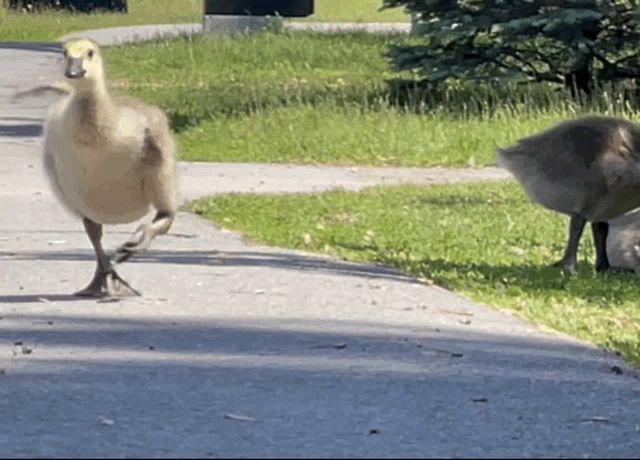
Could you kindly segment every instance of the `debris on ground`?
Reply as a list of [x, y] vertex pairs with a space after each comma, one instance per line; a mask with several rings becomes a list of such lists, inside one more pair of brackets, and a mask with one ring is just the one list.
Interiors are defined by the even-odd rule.
[[28, 355], [32, 353], [34, 348], [30, 348], [25, 345], [22, 341], [16, 341], [15, 343], [14, 341], [13, 355], [16, 356], [21, 354], [24, 355]]
[[115, 422], [114, 420], [103, 416], [99, 416], [98, 419], [98, 421], [100, 424], [110, 426], [115, 424]]
[[342, 343], [338, 343], [329, 345], [318, 345], [313, 347], [313, 348], [320, 349], [326, 349], [330, 348], [339, 349], [344, 349], [348, 346], [346, 345], [348, 344], [340, 342]]
[[255, 418], [247, 416], [234, 414], [230, 413], [223, 413], [223, 418], [230, 420], [246, 422], [255, 422], [256, 420]]

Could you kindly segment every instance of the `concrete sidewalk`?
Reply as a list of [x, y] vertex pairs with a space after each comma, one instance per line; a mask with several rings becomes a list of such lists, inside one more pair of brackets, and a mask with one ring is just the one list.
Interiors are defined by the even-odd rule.
[[[640, 383], [617, 358], [560, 334], [546, 333], [509, 315], [474, 304], [457, 295], [381, 267], [340, 262], [292, 251], [256, 246], [193, 215], [181, 212], [170, 235], [157, 239], [148, 253], [122, 266], [121, 274], [146, 295], [114, 303], [77, 299], [68, 295], [88, 282], [94, 270], [93, 254], [80, 222], [66, 215], [53, 199], [42, 177], [38, 136], [48, 100], [28, 100], [18, 106], [7, 104], [7, 97], [27, 74], [55, 80], [57, 56], [44, 46], [18, 49], [0, 45], [0, 408], [0, 457], [180, 457], [296, 457], [558, 457], [635, 457], [640, 449]], [[331, 176], [326, 170], [311, 187], [297, 169], [293, 175], [285, 166], [234, 166], [182, 164], [182, 180], [187, 197], [236, 189], [278, 190], [279, 177], [290, 177], [280, 190], [289, 191], [304, 187], [308, 190], [326, 188]], [[107, 228], [105, 246], [110, 249], [127, 238], [136, 225]], [[354, 188], [372, 184], [353, 177], [371, 177], [372, 170], [343, 172]], [[624, 373], [611, 372], [617, 365]]]

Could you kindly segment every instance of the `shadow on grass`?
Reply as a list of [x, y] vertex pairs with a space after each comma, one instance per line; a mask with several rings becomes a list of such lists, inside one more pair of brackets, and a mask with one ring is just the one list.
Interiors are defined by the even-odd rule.
[[239, 117], [292, 106], [315, 106], [331, 104], [337, 110], [357, 107], [364, 113], [375, 113], [392, 109], [402, 113], [425, 114], [442, 113], [454, 118], [467, 118], [471, 116], [489, 116], [498, 111], [522, 105], [533, 111], [557, 109], [565, 100], [560, 93], [538, 89], [535, 96], [526, 92], [471, 88], [464, 90], [450, 91], [439, 89], [424, 89], [412, 87], [417, 82], [389, 80], [385, 83], [375, 81], [338, 87], [332, 87], [329, 81], [318, 81], [303, 87], [287, 88], [287, 78], [255, 85], [248, 92], [246, 84], [223, 82], [219, 83], [211, 82], [203, 87], [181, 87], [169, 86], [150, 89], [142, 85], [130, 88], [136, 95], [156, 102], [166, 110], [174, 130], [180, 132], [219, 116]]
[[374, 111], [384, 107], [380, 102], [381, 93], [357, 86], [335, 89], [329, 88], [323, 83], [300, 90], [291, 90], [283, 89], [284, 81], [277, 81], [272, 83], [255, 86], [250, 92], [244, 84], [210, 84], [203, 88], [181, 88], [169, 87], [160, 89], [156, 88], [149, 94], [144, 87], [132, 88], [134, 93], [142, 98], [152, 100], [164, 108], [168, 115], [173, 129], [178, 133], [220, 116], [238, 117], [262, 113], [266, 111], [295, 106], [308, 106], [325, 105], [330, 102], [335, 105], [336, 110], [348, 107], [361, 107], [363, 111]]
[[514, 288], [529, 296], [549, 295], [554, 291], [565, 293], [608, 309], [610, 303], [621, 303], [629, 300], [629, 289], [623, 290], [612, 288], [611, 283], [623, 283], [626, 288], [634, 289], [640, 297], [639, 277], [635, 273], [613, 271], [602, 274], [595, 274], [592, 263], [584, 260], [579, 261], [579, 274], [573, 277], [564, 275], [560, 268], [549, 265], [513, 264], [509, 265], [480, 263], [458, 263], [439, 258], [426, 258], [412, 262], [410, 267], [402, 261], [390, 258], [379, 258], [380, 263], [417, 274], [425, 274], [438, 284], [454, 290], [478, 288], [486, 291], [491, 289]]
[[559, 267], [554, 266], [555, 260], [549, 260], [548, 264], [540, 265], [527, 263], [498, 264], [479, 262], [457, 262], [440, 258], [431, 258], [407, 259], [406, 254], [412, 251], [401, 247], [397, 252], [404, 256], [393, 257], [393, 248], [380, 247], [373, 243], [342, 243], [335, 245], [351, 253], [363, 253], [367, 259], [372, 259], [380, 265], [394, 268], [417, 277], [427, 277], [443, 287], [453, 290], [478, 290], [487, 291], [508, 288], [516, 288], [524, 294], [531, 296], [548, 295], [555, 291], [580, 298], [607, 309], [607, 303], [621, 303], [629, 300], [630, 289], [635, 291], [640, 298], [640, 277], [634, 271], [614, 268], [605, 273], [596, 274], [592, 260], [582, 259], [578, 261], [579, 274], [575, 276], [564, 275]]
[[384, 82], [374, 81], [335, 88], [327, 81], [319, 81], [301, 88], [286, 89], [288, 80], [284, 79], [253, 86], [249, 92], [246, 84], [225, 82], [211, 83], [204, 87], [178, 87], [170, 86], [149, 90], [142, 86], [132, 89], [135, 94], [160, 104], [167, 112], [174, 130], [180, 132], [220, 116], [239, 117], [292, 106], [314, 106], [332, 104], [337, 112], [346, 107], [358, 107], [365, 113], [394, 110], [403, 113], [426, 115], [437, 113], [456, 119], [466, 119], [470, 117], [489, 117], [504, 111], [539, 113], [566, 109], [578, 105], [580, 111], [600, 111], [610, 109], [610, 100], [604, 95], [615, 94], [625, 103], [615, 108], [621, 110], [637, 106], [638, 98], [625, 87], [612, 87], [602, 91], [593, 100], [577, 103], [565, 89], [540, 83], [531, 83], [526, 86], [514, 84], [504, 84], [491, 86], [471, 84], [459, 89], [437, 88], [416, 80], [391, 79]]
[[336, 86], [331, 79], [313, 81], [302, 86], [291, 86], [288, 76], [283, 76], [278, 79], [251, 85], [244, 82], [211, 81], [202, 86], [177, 86], [168, 84], [149, 88], [146, 83], [134, 84], [128, 90], [133, 94], [161, 106], [168, 113], [173, 130], [180, 132], [217, 117], [240, 117], [293, 106], [326, 106], [330, 104], [338, 112], [345, 108], [358, 108], [364, 113], [375, 113], [381, 111], [396, 110], [400, 113], [411, 113], [421, 115], [440, 113], [455, 119], [473, 116], [490, 116], [499, 111], [523, 107], [534, 112], [556, 109], [565, 105], [575, 105], [571, 98], [562, 92], [540, 84], [531, 86], [531, 90], [523, 90], [513, 85], [504, 85], [488, 88], [478, 85], [456, 90], [422, 87], [422, 83], [411, 80], [389, 80], [385, 82], [374, 80]]
[[586, 110], [606, 111], [611, 105], [611, 94], [616, 101], [616, 109], [621, 110], [627, 109], [638, 110], [639, 90], [634, 84], [624, 83], [604, 83], [589, 98], [582, 93], [578, 96], [573, 96], [571, 90], [559, 84], [544, 82], [511, 81], [489, 82], [457, 82], [457, 87], [434, 83], [424, 80], [400, 78], [385, 79], [386, 86], [381, 94], [391, 105], [401, 110], [420, 114], [435, 110], [445, 110], [451, 117], [491, 116], [497, 112], [505, 110], [526, 110], [534, 113], [578, 106]]

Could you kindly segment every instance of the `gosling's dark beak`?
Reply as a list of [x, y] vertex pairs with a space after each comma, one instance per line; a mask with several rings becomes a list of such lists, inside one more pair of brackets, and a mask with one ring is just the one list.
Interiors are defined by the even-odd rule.
[[86, 70], [82, 68], [82, 58], [69, 58], [67, 64], [65, 72], [65, 77], [71, 79], [75, 79], [82, 78], [86, 74]]

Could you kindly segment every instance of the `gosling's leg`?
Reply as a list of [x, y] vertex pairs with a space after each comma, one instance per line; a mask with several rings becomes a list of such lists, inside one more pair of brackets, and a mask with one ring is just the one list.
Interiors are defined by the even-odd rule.
[[586, 224], [586, 219], [577, 215], [572, 215], [570, 220], [569, 231], [569, 236], [563, 257], [561, 260], [554, 264], [554, 266], [561, 267], [566, 275], [575, 275], [577, 272], [577, 255], [579, 242]]
[[102, 225], [94, 222], [84, 217], [83, 224], [86, 232], [91, 242], [95, 252], [97, 260], [97, 265], [94, 277], [86, 288], [75, 293], [74, 295], [84, 297], [129, 296], [138, 296], [141, 294], [129, 285], [125, 280], [120, 277], [112, 267], [110, 259], [105, 253], [101, 243], [102, 235]]
[[133, 254], [141, 252], [147, 249], [154, 238], [159, 235], [167, 233], [175, 218], [175, 213], [172, 211], [158, 211], [150, 225], [144, 224], [138, 227], [129, 240], [117, 249], [113, 259], [114, 263], [118, 264], [128, 260]]
[[177, 180], [175, 160], [175, 145], [167, 126], [165, 130], [161, 130], [154, 133], [151, 129], [146, 129], [142, 166], [142, 186], [150, 204], [158, 211], [150, 225], [141, 225], [126, 243], [118, 248], [112, 260], [116, 263], [122, 263], [136, 253], [146, 250], [154, 238], [159, 235], [166, 234], [169, 230], [175, 218], [178, 205]]
[[596, 272], [606, 272], [610, 267], [606, 249], [606, 244], [609, 228], [609, 222], [594, 222], [591, 224], [596, 254], [596, 262], [595, 266]]

